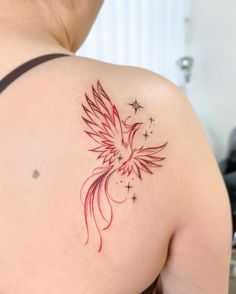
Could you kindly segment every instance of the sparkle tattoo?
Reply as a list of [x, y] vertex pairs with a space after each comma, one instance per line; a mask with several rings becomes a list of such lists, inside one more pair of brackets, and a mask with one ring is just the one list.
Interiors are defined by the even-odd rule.
[[132, 106], [133, 110], [134, 108], [135, 114], [136, 114], [139, 109], [144, 107], [142, 106], [138, 103], [137, 99], [135, 99], [135, 101], [131, 103], [128, 103], [128, 105]]
[[[100, 81], [97, 81], [96, 88], [92, 85], [92, 94], [90, 98], [85, 92], [85, 101], [82, 105], [84, 113], [83, 119], [88, 129], [84, 131], [98, 146], [88, 150], [98, 154], [97, 159], [101, 161], [100, 166], [94, 169], [92, 173], [84, 182], [81, 188], [80, 196], [84, 211], [84, 217], [87, 236], [85, 244], [89, 244], [91, 228], [92, 224], [98, 233], [99, 242], [98, 252], [102, 251], [103, 243], [103, 239], [102, 232], [111, 226], [113, 219], [113, 208], [114, 204], [120, 204], [125, 202], [130, 197], [129, 192], [133, 191], [134, 187], [129, 181], [125, 182], [126, 196], [121, 199], [116, 199], [112, 197], [109, 191], [109, 182], [112, 176], [116, 174], [124, 176], [136, 176], [137, 179], [142, 180], [142, 173], [153, 174], [152, 169], [162, 167], [161, 162], [166, 158], [158, 154], [167, 144], [167, 142], [159, 146], [146, 147], [142, 146], [133, 146], [133, 141], [143, 122], [128, 123], [130, 116], [122, 120], [116, 107], [101, 85]], [[136, 112], [142, 107], [136, 100], [130, 104]], [[137, 198], [134, 192], [132, 198], [134, 204]]]
[[131, 198], [133, 200], [133, 204], [137, 199], [137, 198], [135, 194], [135, 192]]
[[145, 139], [146, 141], [149, 136], [146, 130], [145, 133], [143, 135]]
[[131, 188], [132, 190], [133, 186], [129, 185], [131, 184], [129, 183], [124, 187], [127, 188], [127, 189], [128, 194]]
[[155, 120], [151, 117], [149, 119], [150, 123], [150, 127], [152, 125]]

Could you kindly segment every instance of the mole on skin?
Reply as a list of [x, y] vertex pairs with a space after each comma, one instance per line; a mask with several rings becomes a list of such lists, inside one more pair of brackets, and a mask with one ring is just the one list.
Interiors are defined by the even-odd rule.
[[32, 177], [35, 179], [37, 179], [40, 175], [39, 171], [36, 169], [33, 171]]

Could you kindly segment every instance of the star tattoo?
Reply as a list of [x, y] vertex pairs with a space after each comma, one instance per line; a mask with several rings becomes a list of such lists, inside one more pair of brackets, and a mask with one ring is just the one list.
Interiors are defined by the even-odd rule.
[[151, 126], [152, 124], [155, 120], [151, 117], [149, 118], [150, 124]]
[[133, 201], [133, 203], [138, 199], [135, 194], [135, 192], [132, 197], [130, 197]]
[[124, 187], [127, 188], [128, 194], [131, 188], [132, 189], [134, 187], [130, 185], [130, 184], [129, 182], [127, 186]]
[[146, 130], [145, 133], [142, 135], [145, 137], [145, 141], [149, 136], [147, 132]]
[[136, 115], [137, 111], [141, 108], [143, 108], [143, 106], [141, 106], [139, 102], [138, 102], [136, 98], [135, 97], [135, 101], [131, 103], [128, 103], [128, 105], [132, 106], [133, 110], [134, 109]]

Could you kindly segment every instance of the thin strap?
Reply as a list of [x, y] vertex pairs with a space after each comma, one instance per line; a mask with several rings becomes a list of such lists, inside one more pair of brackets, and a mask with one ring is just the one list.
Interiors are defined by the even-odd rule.
[[15, 80], [21, 75], [32, 68], [42, 63], [52, 59], [61, 57], [66, 56], [72, 56], [72, 55], [60, 53], [51, 53], [53, 54], [48, 54], [37, 57], [30, 60], [24, 63], [13, 70], [9, 73], [1, 80], [0, 81], [0, 93], [1, 93]]

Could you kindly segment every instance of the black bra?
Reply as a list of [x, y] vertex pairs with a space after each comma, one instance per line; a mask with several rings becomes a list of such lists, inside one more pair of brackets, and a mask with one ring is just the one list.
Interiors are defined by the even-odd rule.
[[13, 70], [9, 73], [2, 79], [0, 81], [0, 93], [1, 93], [15, 80], [24, 73], [34, 67], [42, 63], [52, 59], [61, 57], [66, 56], [72, 56], [72, 55], [60, 53], [50, 53], [52, 54], [48, 54], [37, 57], [30, 60], [24, 63]]

